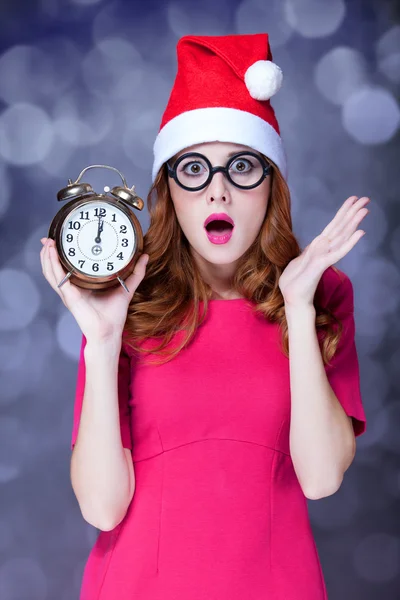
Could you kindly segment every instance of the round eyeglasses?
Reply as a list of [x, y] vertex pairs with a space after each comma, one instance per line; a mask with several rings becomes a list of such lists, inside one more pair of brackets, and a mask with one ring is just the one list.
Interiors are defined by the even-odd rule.
[[260, 185], [270, 172], [272, 166], [266, 162], [263, 157], [253, 152], [248, 151], [237, 153], [230, 158], [225, 167], [220, 166], [212, 167], [211, 163], [207, 157], [197, 152], [189, 152], [182, 155], [176, 160], [173, 167], [166, 163], [168, 170], [168, 175], [174, 179], [179, 186], [188, 191], [197, 191], [206, 187], [211, 181], [215, 173], [220, 171], [223, 172], [230, 182], [235, 186], [242, 189], [251, 189]]

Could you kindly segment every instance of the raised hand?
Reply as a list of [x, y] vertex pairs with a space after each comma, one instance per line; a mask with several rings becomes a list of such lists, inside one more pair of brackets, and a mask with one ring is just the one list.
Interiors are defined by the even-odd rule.
[[66, 307], [70, 310], [86, 338], [100, 342], [112, 338], [118, 339], [122, 334], [126, 319], [129, 304], [135, 291], [145, 275], [148, 255], [142, 254], [136, 264], [133, 272], [125, 282], [129, 290], [129, 294], [120, 286], [102, 291], [82, 289], [67, 280], [60, 289], [56, 286], [65, 277], [66, 273], [60, 262], [54, 240], [47, 238], [42, 238], [43, 247], [40, 253], [43, 274], [53, 289], [60, 297]]
[[360, 223], [369, 211], [365, 206], [371, 201], [368, 197], [363, 197], [351, 196], [342, 205], [332, 220], [316, 238], [308, 245], [304, 249], [302, 253], [288, 264], [279, 279], [279, 286], [285, 301], [285, 305], [295, 306], [300, 305], [312, 305], [318, 283], [324, 271], [342, 258], [352, 249], [365, 233], [365, 231], [357, 229]]

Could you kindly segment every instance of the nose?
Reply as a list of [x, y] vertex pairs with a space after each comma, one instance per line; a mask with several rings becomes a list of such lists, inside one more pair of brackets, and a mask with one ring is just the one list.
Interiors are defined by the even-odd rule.
[[219, 171], [220, 172], [215, 172], [211, 181], [207, 188], [207, 198], [208, 202], [212, 201], [213, 202], [222, 200], [225, 202], [230, 199], [229, 182], [227, 178], [223, 172]]

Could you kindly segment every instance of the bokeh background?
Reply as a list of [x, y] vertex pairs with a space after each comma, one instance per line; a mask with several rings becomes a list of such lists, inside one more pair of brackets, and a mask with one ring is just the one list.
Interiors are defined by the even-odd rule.
[[[337, 494], [317, 501], [307, 501], [330, 600], [395, 600], [400, 598], [400, 380], [399, 317], [400, 275], [399, 164], [400, 2], [381, 0], [148, 0], [144, 2], [96, 0], [0, 0], [0, 538], [0, 600], [77, 600], [84, 566], [98, 531], [83, 520], [69, 480], [70, 441], [78, 356], [81, 334], [76, 322], [42, 275], [39, 253], [50, 222], [60, 207], [55, 195], [88, 164], [103, 163], [119, 168], [144, 200], [151, 184], [152, 148], [176, 72], [176, 42], [185, 34], [214, 35], [269, 32], [274, 61], [284, 70], [284, 86], [272, 100], [289, 160], [289, 185], [292, 193], [294, 229], [303, 247], [322, 230], [349, 195], [370, 196], [369, 214], [362, 225], [367, 235], [336, 265], [352, 278], [355, 296], [356, 342], [359, 355], [362, 393], [368, 421], [366, 433], [358, 440], [356, 457]], [[96, 189], [120, 184], [118, 176], [110, 171], [91, 170], [86, 177]], [[150, 222], [145, 210], [138, 215], [145, 233]]]

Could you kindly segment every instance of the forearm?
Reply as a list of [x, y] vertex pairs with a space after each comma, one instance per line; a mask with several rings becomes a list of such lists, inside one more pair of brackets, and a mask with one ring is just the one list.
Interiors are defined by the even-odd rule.
[[118, 398], [118, 367], [120, 348], [118, 341], [100, 344], [92, 343], [88, 340], [84, 350], [86, 370], [85, 387], [78, 436], [71, 459], [71, 482], [83, 515], [88, 522], [101, 529], [111, 528], [122, 519], [133, 496], [134, 485], [121, 441]]
[[351, 463], [355, 449], [351, 422], [331, 388], [325, 370], [319, 346], [315, 324], [315, 307], [309, 306], [289, 310], [286, 306], [286, 316], [288, 324], [291, 403], [290, 450], [295, 471], [304, 492], [310, 498], [318, 498], [332, 494], [339, 488], [345, 471]]

